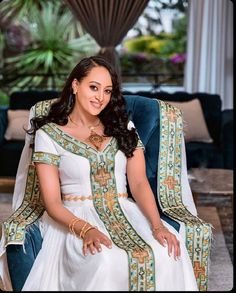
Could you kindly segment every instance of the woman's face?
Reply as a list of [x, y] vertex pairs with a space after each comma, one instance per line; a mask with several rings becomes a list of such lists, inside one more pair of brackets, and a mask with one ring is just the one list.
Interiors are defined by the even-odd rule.
[[104, 67], [100, 66], [95, 66], [97, 67], [93, 67], [89, 74], [82, 80], [80, 82], [75, 79], [72, 83], [73, 90], [76, 92], [76, 105], [79, 109], [88, 113], [91, 115], [97, 115], [106, 107], [109, 102], [111, 97], [112, 87], [112, 82], [110, 74], [108, 70]]

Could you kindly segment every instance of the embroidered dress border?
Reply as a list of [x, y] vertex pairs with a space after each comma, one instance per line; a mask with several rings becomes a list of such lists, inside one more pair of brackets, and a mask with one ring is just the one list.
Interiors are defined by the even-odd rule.
[[110, 198], [110, 194], [108, 193], [103, 195], [105, 197], [98, 199], [97, 197], [94, 203], [98, 212], [100, 218], [103, 222], [113, 241], [120, 248], [125, 250], [128, 256], [129, 268], [129, 291], [155, 291], [155, 265], [153, 252], [150, 246], [139, 236], [135, 230], [128, 221], [125, 216], [116, 197], [112, 196], [112, 201]]
[[[145, 150], [145, 147], [141, 140], [140, 140], [140, 138], [138, 139], [138, 142], [136, 148], [141, 148]], [[139, 136], [138, 136], [139, 137]]]
[[24, 199], [21, 205], [4, 223], [4, 229], [6, 240], [5, 246], [12, 244], [23, 244], [25, 236], [25, 230], [27, 226], [33, 223], [43, 214], [44, 208], [40, 200], [39, 187], [38, 179], [37, 181], [35, 166], [30, 165], [28, 170], [28, 174], [25, 192]]
[[46, 116], [48, 113], [51, 106], [57, 99], [56, 97], [56, 99], [52, 99], [43, 101], [36, 103], [35, 108], [35, 117]]
[[128, 123], [128, 128], [129, 130], [133, 128], [134, 128], [136, 133], [138, 137], [138, 140], [136, 148], [141, 148], [145, 150], [145, 147], [142, 141], [141, 140], [137, 130], [134, 126], [133, 124], [130, 128]]
[[46, 133], [59, 145], [66, 150], [72, 153], [87, 157], [88, 155], [97, 156], [98, 153], [102, 153], [106, 151], [107, 148], [111, 146], [114, 142], [115, 141], [114, 137], [110, 139], [110, 140], [106, 145], [102, 151], [98, 151], [90, 145], [85, 142], [79, 140], [75, 138], [58, 128], [55, 123], [48, 123], [41, 127], [41, 131], [42, 130]]
[[[32, 224], [41, 217], [45, 209], [40, 199], [39, 184], [36, 172], [35, 167], [32, 163], [32, 157], [27, 172], [27, 179], [24, 193], [24, 197], [22, 203], [18, 209], [3, 223], [4, 232], [6, 240], [5, 242], [5, 246], [12, 244], [19, 244], [23, 245], [25, 237], [26, 227]], [[42, 116], [47, 114], [51, 105], [56, 99], [44, 101], [38, 102], [35, 106], [35, 113], [34, 113], [36, 117]], [[32, 139], [34, 140], [34, 136]]]
[[142, 141], [141, 140], [137, 130], [136, 131], [138, 138], [138, 142], [136, 148], [141, 148], [145, 150], [145, 147]]
[[211, 230], [211, 225], [203, 221], [196, 216], [192, 215], [183, 204], [181, 193], [181, 149], [183, 128], [181, 111], [177, 108], [169, 104], [159, 100], [156, 101], [159, 103], [160, 117], [160, 145], [158, 167], [158, 185], [159, 203], [164, 213], [173, 218], [185, 223], [186, 227], [186, 246], [191, 259], [198, 286], [200, 291], [206, 291], [208, 282], [208, 272], [210, 252], [211, 240], [212, 235]]
[[60, 156], [54, 154], [43, 152], [34, 152], [33, 155], [32, 162], [44, 163], [46, 164], [59, 166], [60, 160]]

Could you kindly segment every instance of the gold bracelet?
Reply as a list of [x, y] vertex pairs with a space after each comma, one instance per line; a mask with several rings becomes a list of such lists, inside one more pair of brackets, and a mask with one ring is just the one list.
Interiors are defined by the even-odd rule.
[[88, 225], [87, 221], [83, 226], [80, 232], [79, 237], [83, 239], [83, 232], [87, 225]]
[[96, 227], [92, 226], [89, 227], [85, 230], [83, 234], [83, 238], [84, 238], [87, 232], [92, 229], [96, 229]]
[[76, 221], [78, 221], [76, 220], [80, 218], [75, 217], [73, 218], [72, 219], [69, 224], [69, 228], [73, 222]]
[[71, 227], [71, 230], [74, 235], [77, 236], [76, 232], [74, 231], [74, 227], [77, 222], [82, 221], [80, 220], [76, 221], [74, 221]]
[[75, 230], [74, 232], [74, 227], [77, 222], [81, 221], [82, 220], [76, 217], [74, 218], [73, 218], [69, 224], [69, 230], [72, 234], [76, 235]]
[[75, 221], [76, 223], [78, 218], [76, 217], [72, 219], [69, 224], [69, 228], [70, 232], [72, 232], [71, 229], [72, 226]]

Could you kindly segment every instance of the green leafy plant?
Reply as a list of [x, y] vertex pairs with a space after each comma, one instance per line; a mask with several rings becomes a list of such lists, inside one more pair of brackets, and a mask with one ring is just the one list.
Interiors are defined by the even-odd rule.
[[[29, 16], [37, 10], [41, 8], [48, 0], [4, 0], [0, 5], [0, 11], [1, 21], [2, 23], [6, 23], [11, 22], [13, 18], [20, 20], [24, 19]], [[50, 0], [50, 1], [53, 5], [56, 4], [56, 0]]]
[[87, 34], [77, 37], [78, 29], [73, 17], [69, 10], [61, 11], [60, 2], [53, 3], [49, 2], [44, 2], [41, 10], [36, 10], [30, 15], [28, 20], [23, 22], [24, 27], [28, 28], [31, 39], [31, 43], [25, 51], [18, 55], [12, 57], [6, 58], [4, 66], [4, 71], [7, 76], [13, 76], [12, 86], [23, 87], [30, 85], [30, 87], [41, 87], [53, 88], [62, 85], [65, 77], [60, 75], [70, 71], [82, 56], [90, 55], [98, 51], [98, 46], [94, 40]]
[[8, 106], [9, 104], [9, 97], [5, 92], [0, 89], [0, 106]]
[[0, 29], [0, 68], [2, 68], [3, 64], [3, 55], [4, 41], [4, 37], [2, 32]]

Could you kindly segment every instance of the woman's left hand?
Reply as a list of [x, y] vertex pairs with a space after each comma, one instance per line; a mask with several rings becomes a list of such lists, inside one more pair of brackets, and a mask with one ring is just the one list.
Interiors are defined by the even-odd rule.
[[174, 254], [174, 259], [177, 260], [180, 256], [180, 243], [179, 241], [174, 234], [169, 231], [165, 226], [162, 227], [156, 230], [154, 228], [153, 233], [154, 238], [158, 240], [161, 245], [165, 247], [167, 241], [168, 249], [168, 254], [170, 257], [173, 250]]

